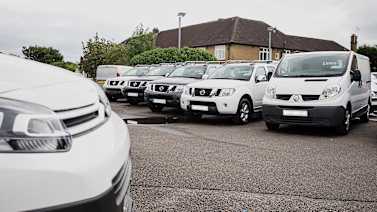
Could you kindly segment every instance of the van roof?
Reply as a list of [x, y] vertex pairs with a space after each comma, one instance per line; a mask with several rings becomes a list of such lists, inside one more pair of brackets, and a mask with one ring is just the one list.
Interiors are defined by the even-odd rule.
[[133, 66], [119, 65], [100, 65], [96, 68], [101, 67], [131, 67]]

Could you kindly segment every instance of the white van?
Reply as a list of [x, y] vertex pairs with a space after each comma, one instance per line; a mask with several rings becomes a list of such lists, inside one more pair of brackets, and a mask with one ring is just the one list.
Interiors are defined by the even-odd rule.
[[366, 122], [369, 120], [369, 113], [371, 105], [371, 78], [369, 60], [367, 57], [351, 52], [333, 52], [318, 52], [302, 53], [287, 55], [283, 58], [270, 81], [263, 102], [263, 113], [265, 122], [268, 129], [277, 129], [280, 124], [307, 125], [318, 125], [331, 127], [335, 127], [337, 131], [342, 134], [347, 134], [349, 131], [351, 118], [360, 117], [361, 121]]
[[118, 77], [120, 76], [127, 71], [133, 68], [134, 67], [129, 66], [117, 65], [101, 65], [97, 67], [96, 74], [96, 82], [101, 85], [103, 85], [107, 79], [112, 78]]
[[53, 66], [2, 54], [0, 53], [0, 191], [0, 211], [132, 211], [132, 202], [130, 188], [131, 177], [130, 140], [127, 126], [119, 116], [111, 111], [110, 105], [101, 87], [92, 81], [76, 75], [69, 71]]

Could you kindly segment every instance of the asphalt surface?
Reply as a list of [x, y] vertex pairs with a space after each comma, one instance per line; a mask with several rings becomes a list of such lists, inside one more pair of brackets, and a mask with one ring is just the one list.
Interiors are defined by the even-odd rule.
[[[132, 147], [133, 173], [132, 190], [136, 211], [377, 211], [377, 122], [372, 121], [366, 124], [354, 122], [349, 136], [338, 136], [330, 129], [322, 128], [284, 127], [275, 132], [267, 131], [262, 120], [258, 119], [247, 125], [239, 126], [234, 124], [227, 118], [206, 117], [202, 119], [187, 119], [167, 124], [129, 124]], [[144, 106], [130, 106], [125, 102], [113, 104], [113, 109], [125, 117], [153, 117], [162, 115], [152, 113]], [[182, 116], [179, 111], [170, 110], [164, 112], [163, 116]]]

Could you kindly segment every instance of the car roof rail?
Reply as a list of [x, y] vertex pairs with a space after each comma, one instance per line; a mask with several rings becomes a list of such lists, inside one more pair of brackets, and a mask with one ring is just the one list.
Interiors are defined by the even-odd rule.
[[227, 59], [226, 64], [241, 63], [254, 63], [253, 60], [228, 60]]
[[207, 64], [221, 64], [219, 65], [224, 64], [227, 62], [224, 60], [219, 60], [217, 61], [207, 61]]

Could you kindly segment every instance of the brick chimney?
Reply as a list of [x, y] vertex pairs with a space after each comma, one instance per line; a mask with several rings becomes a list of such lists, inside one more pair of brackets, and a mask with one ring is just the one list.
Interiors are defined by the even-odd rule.
[[357, 35], [356, 34], [352, 34], [351, 37], [351, 50], [356, 52], [357, 50]]

